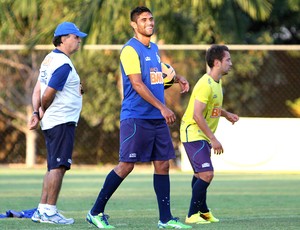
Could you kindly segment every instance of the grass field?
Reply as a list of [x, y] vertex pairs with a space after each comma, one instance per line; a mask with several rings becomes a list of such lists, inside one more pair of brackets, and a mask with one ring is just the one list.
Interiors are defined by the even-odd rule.
[[[239, 230], [248, 229], [262, 230], [279, 229], [300, 229], [300, 173], [287, 174], [283, 173], [236, 173], [215, 172], [215, 178], [208, 191], [208, 204], [215, 216], [219, 218], [221, 222], [204, 225], [193, 225], [193, 229]], [[85, 221], [85, 216], [93, 204], [103, 183], [105, 177], [110, 168], [90, 167], [74, 168], [66, 174], [57, 207], [62, 210], [64, 215], [75, 219], [75, 225], [67, 226], [34, 223], [29, 219], [10, 218], [0, 219], [0, 229], [97, 229]], [[110, 216], [110, 223], [118, 229], [139, 229], [144, 230], [157, 228], [158, 215], [156, 199], [152, 185], [152, 174], [150, 168], [138, 168], [123, 182], [106, 207], [106, 211]], [[4, 213], [8, 210], [14, 210], [19, 211], [36, 207], [40, 197], [44, 169], [27, 169], [9, 168], [5, 166], [0, 166], [0, 213]], [[171, 206], [173, 215], [179, 217], [183, 222], [188, 209], [191, 191], [190, 182], [192, 174], [171, 170]]]

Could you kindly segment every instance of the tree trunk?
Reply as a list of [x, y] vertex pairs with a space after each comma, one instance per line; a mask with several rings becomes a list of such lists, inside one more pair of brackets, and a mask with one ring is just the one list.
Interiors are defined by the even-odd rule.
[[37, 132], [34, 130], [27, 130], [29, 131], [25, 132], [26, 140], [26, 166], [29, 167], [29, 168], [34, 166], [36, 161], [36, 148]]

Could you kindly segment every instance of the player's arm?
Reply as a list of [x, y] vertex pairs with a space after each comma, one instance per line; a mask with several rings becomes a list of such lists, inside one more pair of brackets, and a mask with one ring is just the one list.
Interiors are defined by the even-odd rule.
[[72, 69], [70, 65], [68, 64], [63, 64], [63, 65], [56, 69], [52, 75], [52, 76], [43, 94], [41, 99], [41, 103], [42, 111], [45, 112], [49, 107], [52, 103], [55, 97], [57, 91], [61, 91], [63, 88], [68, 78], [69, 74]]
[[171, 124], [175, 122], [176, 118], [175, 114], [155, 97], [145, 84], [143, 82], [141, 76], [141, 74], [130, 74], [128, 76], [132, 85], [132, 86], [137, 93], [145, 100], [161, 111], [161, 112], [163, 116], [166, 120], [167, 124]]
[[217, 139], [214, 134], [209, 127], [203, 115], [204, 112], [206, 108], [206, 104], [197, 100], [195, 100], [194, 107], [193, 119], [194, 119], [201, 130], [210, 140], [211, 144], [215, 154], [219, 154], [223, 153], [223, 148], [221, 144]]
[[32, 96], [33, 113], [31, 118], [28, 123], [28, 128], [31, 130], [35, 129], [39, 126], [38, 125], [40, 119], [40, 115], [39, 112], [41, 104], [40, 93], [41, 89], [40, 85], [40, 81], [38, 79], [37, 82], [34, 88], [34, 90]]
[[42, 96], [41, 103], [42, 111], [45, 112], [49, 107], [52, 103], [55, 97], [57, 90], [54, 89], [54, 88], [47, 86], [47, 87], [44, 92]]
[[171, 124], [175, 122], [176, 119], [175, 114], [156, 98], [144, 83], [142, 80], [140, 65], [140, 61], [138, 55], [134, 49], [130, 46], [127, 46], [123, 48], [123, 49], [120, 56], [120, 60], [124, 70], [129, 79], [134, 90], [145, 100], [161, 111], [162, 116], [164, 117], [167, 123], [167, 124]]
[[38, 80], [37, 80], [32, 96], [32, 103], [33, 107], [34, 115], [38, 115], [39, 110], [41, 105], [41, 99], [40, 95], [41, 89], [40, 81]]
[[221, 109], [221, 116], [225, 117], [225, 118], [233, 124], [239, 120], [239, 116], [233, 113], [227, 111], [223, 109]]

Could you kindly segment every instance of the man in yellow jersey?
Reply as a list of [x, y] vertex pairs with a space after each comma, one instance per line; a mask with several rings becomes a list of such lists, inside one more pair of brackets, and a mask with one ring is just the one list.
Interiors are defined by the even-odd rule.
[[232, 65], [230, 54], [228, 47], [223, 45], [212, 45], [208, 50], [206, 54], [206, 62], [210, 68], [209, 72], [205, 74], [199, 79], [194, 88], [187, 108], [181, 122], [180, 133], [181, 139], [194, 172], [192, 183], [192, 196], [189, 211], [185, 221], [187, 223], [194, 224], [217, 222], [220, 221], [213, 216], [206, 203], [206, 197], [207, 189], [214, 176], [214, 170], [211, 159], [211, 147], [216, 155], [223, 154], [223, 147], [214, 134], [217, 128], [220, 116], [224, 117], [233, 124], [240, 119], [237, 115], [229, 112], [222, 109], [223, 97], [222, 86], [222, 82], [221, 78], [228, 73]]

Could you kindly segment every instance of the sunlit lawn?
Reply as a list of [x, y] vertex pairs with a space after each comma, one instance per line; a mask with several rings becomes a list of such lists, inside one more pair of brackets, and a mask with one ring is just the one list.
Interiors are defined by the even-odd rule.
[[[193, 229], [225, 229], [232, 230], [253, 229], [257, 230], [282, 229], [300, 229], [300, 173], [289, 174], [281, 173], [232, 173], [216, 172], [214, 180], [209, 189], [208, 196], [208, 205], [221, 222], [204, 225], [193, 225]], [[29, 219], [12, 218], [0, 219], [0, 229], [97, 229], [85, 221], [85, 216], [95, 200], [106, 176], [111, 168], [99, 168], [92, 167], [74, 168], [66, 174], [57, 206], [66, 217], [73, 217], [76, 224], [69, 226], [64, 226], [48, 224], [40, 224], [34, 223]], [[151, 168], [137, 168], [121, 185], [107, 205], [106, 211], [110, 216], [110, 223], [119, 229], [157, 229], [158, 214], [156, 199], [152, 185], [152, 177]], [[36, 207], [39, 201], [43, 175], [46, 170], [39, 168], [35, 169], [11, 168], [4, 166], [0, 166], [0, 213], [4, 213], [8, 210], [20, 211]], [[188, 210], [191, 191], [190, 182], [192, 173], [183, 173], [176, 170], [171, 170], [171, 206], [173, 215], [179, 217], [183, 222]]]

